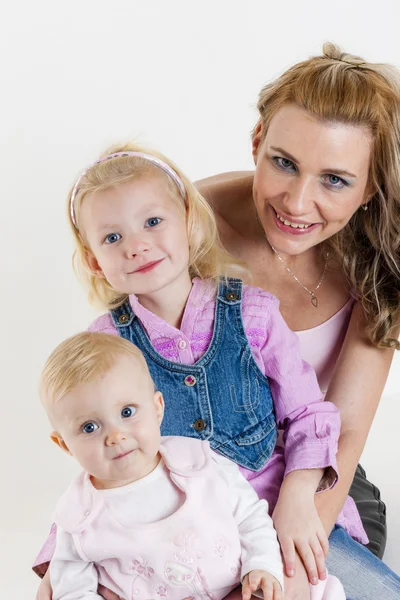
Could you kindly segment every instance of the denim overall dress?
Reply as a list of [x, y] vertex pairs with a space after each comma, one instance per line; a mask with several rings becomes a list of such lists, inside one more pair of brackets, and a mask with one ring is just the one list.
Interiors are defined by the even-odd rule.
[[162, 436], [184, 436], [208, 441], [213, 449], [238, 464], [253, 471], [260, 471], [271, 456], [276, 443], [277, 429], [269, 383], [256, 364], [244, 329], [241, 312], [242, 294], [242, 283], [240, 279], [221, 279], [218, 287], [212, 340], [205, 354], [193, 366], [170, 361], [162, 357], [153, 347], [141, 323], [134, 313], [128, 300], [110, 313], [119, 335], [135, 344], [143, 353], [156, 386], [163, 394], [165, 401], [165, 414], [161, 429]]

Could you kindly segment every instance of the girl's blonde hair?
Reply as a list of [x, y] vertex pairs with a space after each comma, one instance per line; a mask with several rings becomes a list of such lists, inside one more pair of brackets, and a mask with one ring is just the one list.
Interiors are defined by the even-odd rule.
[[367, 127], [371, 131], [374, 141], [372, 151], [368, 186], [373, 195], [368, 204], [368, 210], [358, 210], [343, 229], [321, 245], [321, 252], [329, 251], [341, 260], [350, 291], [362, 305], [367, 322], [367, 332], [372, 343], [379, 347], [390, 347], [400, 349], [400, 344], [397, 338], [400, 314], [400, 74], [393, 66], [369, 63], [358, 57], [341, 52], [334, 44], [326, 43], [323, 47], [323, 54], [295, 65], [273, 82], [266, 85], [259, 94], [258, 108], [260, 115], [253, 137], [261, 123], [265, 135], [272, 117], [286, 104], [293, 103], [307, 110], [312, 116], [325, 122], [336, 122], [357, 126]]
[[[239, 263], [225, 251], [220, 243], [216, 221], [211, 208], [195, 187], [176, 165], [160, 153], [153, 150], [148, 150], [133, 143], [107, 149], [101, 156], [106, 156], [119, 152], [139, 152], [151, 155], [163, 161], [173, 169], [183, 182], [186, 193], [186, 199], [183, 198], [174, 180], [160, 168], [144, 158], [128, 156], [121, 156], [94, 164], [79, 180], [77, 189], [72, 188], [68, 198], [68, 215], [75, 242], [73, 262], [78, 277], [87, 289], [91, 303], [107, 310], [123, 304], [128, 296], [114, 289], [106, 279], [93, 274], [88, 259], [89, 248], [85, 239], [85, 233], [80, 226], [80, 209], [86, 197], [97, 192], [149, 175], [163, 179], [171, 197], [181, 208], [186, 217], [189, 245], [189, 277], [212, 278], [217, 283], [218, 279], [240, 268]], [[71, 216], [71, 197], [74, 193], [73, 205], [76, 227]]]

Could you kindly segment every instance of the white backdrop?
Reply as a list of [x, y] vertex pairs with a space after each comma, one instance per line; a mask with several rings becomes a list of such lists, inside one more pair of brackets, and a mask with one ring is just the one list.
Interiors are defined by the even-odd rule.
[[[291, 64], [319, 52], [324, 41], [332, 41], [370, 60], [391, 62], [400, 67], [397, 0], [355, 0], [284, 2], [221, 0], [150, 0], [142, 1], [66, 0], [62, 3], [48, 0], [16, 1], [1, 4], [0, 32], [1, 220], [1, 309], [4, 320], [1, 339], [2, 423], [0, 451], [2, 475], [0, 588], [2, 597], [19, 600], [33, 598], [37, 582], [29, 567], [50, 523], [54, 503], [75, 470], [74, 462], [53, 448], [47, 436], [49, 428], [38, 402], [36, 387], [41, 365], [52, 348], [63, 338], [87, 326], [94, 315], [71, 270], [71, 243], [65, 217], [65, 196], [77, 173], [108, 144], [134, 138], [159, 148], [177, 162], [194, 179], [227, 170], [252, 168], [249, 133], [256, 119], [255, 103], [260, 87]], [[400, 415], [400, 356], [396, 358], [362, 461], [371, 479], [380, 487], [388, 507], [389, 543], [385, 561], [400, 572], [400, 536], [398, 460], [397, 440]]]

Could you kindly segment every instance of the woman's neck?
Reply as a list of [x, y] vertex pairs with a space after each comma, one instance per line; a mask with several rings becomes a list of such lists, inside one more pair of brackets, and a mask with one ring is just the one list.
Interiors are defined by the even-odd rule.
[[162, 319], [175, 328], [179, 329], [190, 292], [192, 287], [192, 283], [190, 278], [189, 273], [185, 273], [173, 282], [166, 286], [150, 294], [138, 296], [138, 300], [141, 305]]

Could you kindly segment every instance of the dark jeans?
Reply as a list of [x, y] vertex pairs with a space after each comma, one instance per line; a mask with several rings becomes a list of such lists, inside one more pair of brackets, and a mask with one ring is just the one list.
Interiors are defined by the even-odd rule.
[[380, 498], [380, 493], [377, 487], [368, 481], [364, 470], [359, 464], [349, 493], [355, 502], [365, 529], [369, 539], [368, 549], [379, 558], [382, 559], [385, 550], [387, 537], [386, 520], [386, 507]]

